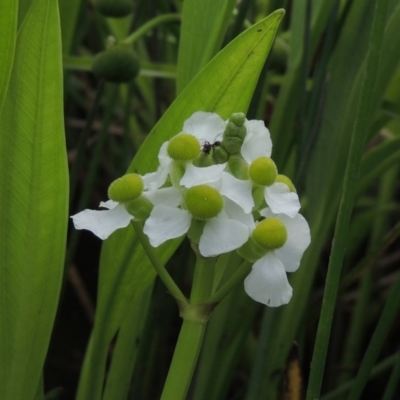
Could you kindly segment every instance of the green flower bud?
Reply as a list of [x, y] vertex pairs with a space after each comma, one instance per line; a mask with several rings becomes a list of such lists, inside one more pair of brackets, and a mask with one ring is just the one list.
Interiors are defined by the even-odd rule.
[[138, 75], [140, 68], [139, 62], [132, 49], [129, 48], [125, 45], [120, 44], [120, 45], [111, 46], [106, 50], [96, 55], [92, 64], [92, 70], [95, 75], [100, 78], [103, 78], [107, 81], [115, 83], [124, 83], [129, 82], [135, 78]]
[[199, 156], [193, 161], [193, 165], [194, 165], [197, 167], [207, 167], [215, 164], [210, 154], [207, 154], [203, 152], [200, 152]]
[[144, 186], [142, 178], [140, 175], [133, 173], [129, 173], [117, 179], [109, 185], [108, 194], [109, 198], [112, 200], [123, 203], [138, 198], [142, 194]]
[[184, 195], [184, 199], [185, 205], [187, 209], [192, 215], [195, 219], [204, 220], [210, 219], [217, 216], [222, 210], [224, 204], [223, 199], [221, 195], [216, 189], [206, 185], [200, 185], [189, 188]]
[[129, 201], [124, 204], [126, 209], [130, 214], [134, 216], [136, 221], [145, 221], [149, 217], [151, 212], [153, 208], [153, 204], [146, 198], [142, 196], [139, 197], [139, 198], [132, 200]]
[[246, 118], [246, 116], [244, 113], [238, 112], [240, 113], [233, 113], [229, 118], [229, 120], [239, 127], [240, 127], [244, 126]]
[[226, 137], [226, 135], [221, 143], [221, 147], [230, 155], [239, 153], [243, 144], [243, 140], [241, 138], [237, 137]]
[[168, 143], [167, 150], [168, 154], [173, 160], [184, 161], [191, 161], [197, 158], [201, 150], [200, 144], [197, 138], [190, 134], [182, 133], [172, 138]]
[[250, 164], [249, 171], [249, 175], [253, 182], [260, 185], [265, 186], [269, 186], [273, 184], [276, 180], [277, 176], [277, 168], [274, 162], [270, 158], [266, 157], [259, 157]]
[[295, 186], [294, 186], [292, 182], [287, 176], [279, 174], [276, 179], [276, 182], [280, 182], [286, 184], [291, 192], [296, 192]]
[[221, 164], [227, 162], [229, 158], [229, 153], [222, 147], [222, 143], [221, 146], [218, 147], [214, 149], [212, 157], [216, 162], [217, 164]]
[[97, 10], [104, 16], [107, 17], [121, 18], [127, 16], [133, 12], [133, 0], [97, 0], [96, 3]]
[[267, 250], [273, 250], [282, 247], [286, 243], [287, 237], [287, 231], [285, 226], [283, 222], [276, 218], [269, 218], [260, 222], [256, 227], [253, 232], [252, 236], [256, 243], [262, 247]]
[[247, 130], [246, 130], [245, 126], [238, 126], [233, 122], [229, 121], [225, 129], [224, 136], [225, 137], [235, 137], [239, 138], [243, 141], [246, 135]]
[[233, 176], [239, 179], [245, 180], [249, 178], [248, 171], [248, 165], [244, 159], [240, 156], [238, 155], [234, 155], [229, 158], [228, 163], [229, 169]]

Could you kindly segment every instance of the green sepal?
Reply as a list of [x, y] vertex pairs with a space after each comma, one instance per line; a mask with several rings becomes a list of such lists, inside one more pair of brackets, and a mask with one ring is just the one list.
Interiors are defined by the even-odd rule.
[[255, 241], [251, 236], [248, 241], [238, 249], [237, 248], [237, 253], [243, 258], [253, 263], [266, 255], [268, 251], [257, 243]]
[[92, 64], [92, 70], [95, 75], [100, 78], [103, 78], [107, 81], [115, 83], [126, 83], [131, 81], [138, 75], [140, 68], [139, 62], [135, 54], [131, 48], [119, 43], [118, 45], [112, 46], [108, 48], [104, 51], [96, 55]]
[[223, 141], [221, 142], [221, 146], [229, 155], [238, 154], [240, 151], [243, 144], [243, 140], [241, 138], [235, 137], [224, 137]]
[[206, 221], [197, 220], [193, 218], [189, 229], [187, 233], [187, 235], [191, 242], [193, 248], [193, 244], [197, 245], [195, 246], [197, 247], [199, 243], [201, 235], [202, 235], [204, 227]]
[[244, 159], [239, 155], [234, 155], [229, 158], [228, 163], [229, 169], [231, 172], [233, 176], [234, 176], [238, 179], [246, 180], [249, 178], [248, 173], [248, 165]]
[[253, 199], [255, 204], [254, 209], [259, 210], [266, 207], [265, 199], [265, 194], [264, 196], [265, 191], [265, 187], [255, 184], [253, 186], [252, 193]]
[[169, 177], [170, 175], [171, 182], [174, 187], [179, 188], [180, 186], [180, 181], [182, 178], [185, 172], [186, 166], [187, 163], [185, 162], [173, 160], [170, 167], [170, 172]]
[[124, 203], [125, 207], [129, 214], [133, 215], [134, 216], [136, 221], [145, 221], [149, 217], [151, 212], [153, 208], [153, 204], [146, 198], [142, 196], [138, 198]]
[[96, 0], [96, 7], [100, 14], [106, 17], [122, 18], [127, 16], [133, 12], [133, 0]]

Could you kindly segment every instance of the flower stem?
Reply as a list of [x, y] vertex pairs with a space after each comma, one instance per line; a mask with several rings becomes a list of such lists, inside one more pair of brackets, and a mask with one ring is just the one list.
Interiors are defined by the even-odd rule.
[[153, 266], [170, 293], [178, 300], [184, 304], [189, 304], [187, 299], [182, 292], [163, 265], [159, 261], [154, 251], [154, 248], [150, 244], [147, 236], [143, 233], [143, 229], [141, 223], [136, 221], [132, 221], [131, 223], [139, 240], [140, 240], [142, 246]]
[[244, 278], [250, 273], [252, 264], [249, 261], [245, 260], [225, 285], [224, 285], [207, 300], [207, 303], [219, 303], [225, 296], [229, 294], [231, 290], [235, 287], [241, 282], [243, 282]]
[[156, 26], [166, 22], [175, 21], [177, 21], [181, 19], [181, 15], [179, 14], [172, 13], [170, 14], [166, 14], [156, 17], [145, 24], [143, 25], [124, 40], [124, 43], [129, 44], [131, 44]]
[[192, 378], [202, 344], [206, 327], [206, 323], [184, 319], [179, 336], [171, 364], [167, 378], [161, 398], [161, 400], [185, 400]]

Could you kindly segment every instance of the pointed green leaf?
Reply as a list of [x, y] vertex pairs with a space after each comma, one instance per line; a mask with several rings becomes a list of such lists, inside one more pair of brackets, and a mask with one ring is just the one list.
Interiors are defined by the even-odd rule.
[[0, 55], [1, 59], [0, 66], [0, 110], [1, 110], [8, 86], [13, 60], [17, 33], [18, 11], [18, 2], [14, 0], [3, 0], [0, 16]]
[[63, 269], [67, 222], [67, 167], [63, 120], [61, 46], [57, 2], [53, 0], [36, 0], [29, 9], [19, 33], [10, 83], [0, 117], [1, 134], [0, 139], [0, 285], [0, 398], [5, 400], [32, 399], [38, 386], [57, 307]]

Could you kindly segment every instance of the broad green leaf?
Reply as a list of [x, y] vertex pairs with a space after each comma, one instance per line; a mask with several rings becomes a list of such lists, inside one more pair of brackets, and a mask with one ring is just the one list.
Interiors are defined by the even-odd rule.
[[0, 287], [0, 398], [5, 400], [32, 399], [38, 386], [55, 316], [63, 273], [67, 220], [67, 165], [63, 122], [61, 46], [57, 2], [50, 0], [36, 0], [28, 11], [18, 36], [13, 68], [8, 90], [0, 117], [1, 134], [0, 139]]
[[[180, 132], [184, 121], [196, 111], [213, 111], [226, 118], [233, 112], [246, 111], [263, 65], [273, 43], [277, 28], [284, 14], [284, 10], [278, 10], [243, 33], [218, 54], [190, 83], [170, 107], [150, 133], [130, 166], [129, 171], [137, 171], [142, 174], [157, 169], [157, 153], [163, 142]], [[115, 232], [103, 246], [101, 258], [97, 316], [94, 331], [85, 361], [78, 398], [84, 400], [90, 395], [92, 400], [99, 399], [104, 371], [107, 349], [104, 348], [114, 336], [129, 305], [154, 279], [155, 272], [134, 237], [132, 227]], [[179, 245], [180, 240], [173, 240], [156, 249], [160, 261], [165, 263]]]
[[232, 0], [204, 0], [200, 2], [196, 0], [186, 0], [183, 4], [182, 19], [182, 23], [179, 48], [177, 72], [177, 92], [180, 93], [185, 87], [218, 51], [222, 43], [231, 16], [236, 2]]
[[0, 112], [7, 91], [13, 60], [17, 33], [18, 11], [18, 3], [14, 0], [3, 0], [0, 16], [0, 55], [1, 59], [0, 66]]

